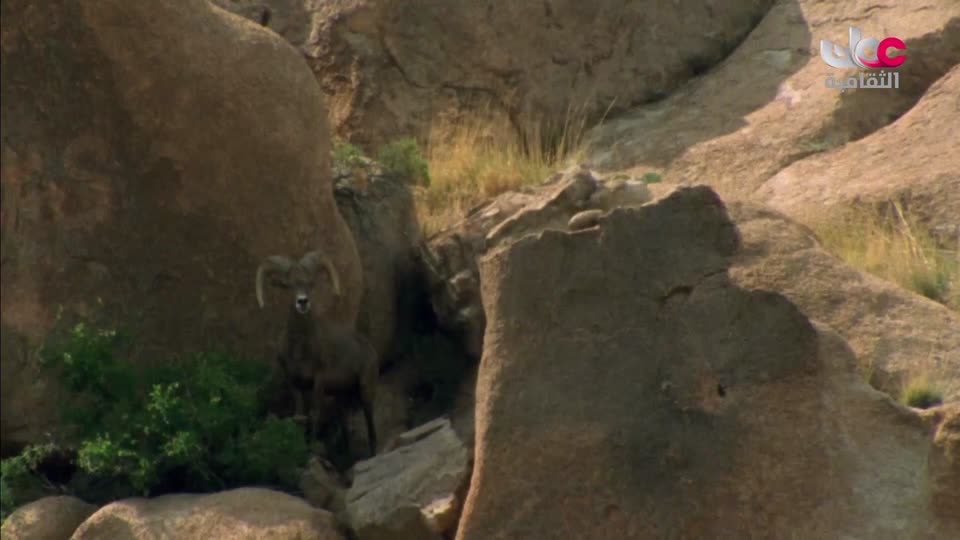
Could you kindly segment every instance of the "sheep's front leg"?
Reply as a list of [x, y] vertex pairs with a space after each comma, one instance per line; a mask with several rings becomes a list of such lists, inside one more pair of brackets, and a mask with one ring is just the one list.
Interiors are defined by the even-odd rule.
[[304, 399], [302, 391], [291, 383], [290, 390], [293, 395], [294, 399], [295, 412], [293, 417], [295, 421], [300, 422], [306, 420]]
[[310, 434], [311, 440], [316, 440], [318, 436], [321, 410], [323, 403], [323, 385], [320, 377], [314, 377], [310, 407]]
[[301, 389], [295, 384], [293, 376], [288, 369], [283, 355], [278, 355], [277, 360], [284, 381], [288, 391], [292, 396], [294, 400], [294, 413], [293, 420], [297, 422], [302, 422], [306, 420], [304, 409], [304, 401]]

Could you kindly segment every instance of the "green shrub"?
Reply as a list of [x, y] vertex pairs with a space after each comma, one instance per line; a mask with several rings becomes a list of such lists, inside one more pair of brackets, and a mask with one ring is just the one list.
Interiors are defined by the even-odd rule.
[[364, 158], [363, 151], [358, 147], [348, 142], [340, 140], [335, 140], [333, 147], [333, 158], [334, 162], [347, 167], [354, 167], [360, 165]]
[[662, 177], [659, 173], [650, 171], [641, 176], [641, 180], [645, 183], [649, 184], [654, 183], [659, 183], [662, 181]]
[[56, 371], [71, 395], [64, 409], [65, 432], [75, 438], [78, 469], [94, 477], [124, 483], [133, 494], [151, 495], [168, 491], [210, 491], [250, 484], [268, 484], [294, 488], [296, 469], [306, 463], [307, 451], [302, 428], [288, 419], [281, 420], [261, 413], [259, 399], [261, 388], [268, 379], [267, 366], [220, 352], [193, 354], [156, 363], [132, 362], [122, 356], [131, 340], [116, 331], [94, 330], [80, 323], [62, 344], [44, 350], [45, 366]]
[[28, 446], [19, 455], [0, 461], [0, 523], [2, 523], [16, 507], [45, 495], [41, 480], [36, 473], [37, 466], [48, 456], [57, 450], [54, 444], [47, 444]]
[[430, 186], [430, 178], [428, 162], [423, 155], [415, 139], [411, 137], [405, 137], [389, 143], [381, 148], [378, 153], [377, 159], [387, 172], [401, 177], [415, 184], [426, 186]]

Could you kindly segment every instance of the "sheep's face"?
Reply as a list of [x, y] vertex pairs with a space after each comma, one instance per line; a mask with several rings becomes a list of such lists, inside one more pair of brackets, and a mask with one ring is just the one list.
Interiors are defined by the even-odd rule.
[[318, 249], [305, 254], [298, 263], [285, 256], [277, 255], [269, 256], [261, 263], [256, 272], [255, 289], [257, 301], [260, 307], [264, 306], [263, 284], [267, 278], [273, 286], [290, 290], [294, 293], [293, 306], [295, 312], [304, 315], [309, 313], [313, 303], [319, 302], [329, 306], [341, 293], [339, 275], [330, 258]]
[[284, 281], [286, 286], [293, 292], [293, 307], [297, 313], [304, 315], [309, 313], [314, 302], [324, 303], [332, 300], [334, 293], [330, 285], [331, 281], [322, 267], [314, 271], [297, 265], [291, 268]]

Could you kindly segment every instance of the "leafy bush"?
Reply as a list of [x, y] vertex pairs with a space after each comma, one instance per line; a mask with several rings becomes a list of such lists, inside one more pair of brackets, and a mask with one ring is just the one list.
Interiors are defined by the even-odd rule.
[[655, 183], [659, 183], [662, 181], [662, 177], [659, 173], [650, 171], [644, 174], [641, 178], [643, 182], [648, 184]]
[[340, 140], [335, 140], [333, 147], [333, 158], [334, 162], [347, 167], [355, 167], [361, 164], [364, 158], [363, 151], [358, 147], [348, 142]]
[[17, 506], [44, 495], [44, 491], [36, 474], [36, 470], [41, 461], [56, 450], [54, 444], [47, 444], [28, 446], [19, 455], [0, 461], [0, 523], [2, 523]]
[[389, 143], [381, 148], [378, 153], [377, 159], [387, 172], [404, 178], [415, 184], [426, 186], [430, 186], [430, 178], [428, 162], [423, 156], [415, 139], [411, 137], [405, 137]]
[[306, 462], [307, 450], [302, 429], [291, 421], [261, 414], [258, 396], [268, 375], [266, 366], [217, 351], [189, 355], [154, 364], [134, 363], [122, 357], [131, 339], [115, 331], [92, 329], [80, 323], [62, 344], [45, 350], [45, 364], [58, 372], [59, 379], [72, 394], [64, 410], [64, 424], [77, 446], [77, 467], [93, 477], [123, 482], [133, 494], [151, 495], [171, 491], [204, 491], [224, 489], [252, 483], [293, 487], [297, 468]]

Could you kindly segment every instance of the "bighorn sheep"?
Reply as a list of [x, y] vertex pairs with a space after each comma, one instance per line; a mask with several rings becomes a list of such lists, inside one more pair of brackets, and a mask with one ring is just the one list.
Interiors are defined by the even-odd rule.
[[[329, 405], [348, 395], [359, 395], [365, 418], [371, 455], [376, 455], [376, 438], [372, 408], [379, 367], [376, 351], [369, 342], [352, 328], [318, 312], [313, 313], [311, 296], [319, 302], [333, 301], [341, 293], [339, 276], [328, 256], [319, 251], [310, 251], [298, 263], [285, 256], [270, 256], [263, 261], [256, 272], [256, 295], [259, 306], [263, 308], [263, 279], [270, 276], [272, 285], [291, 290], [294, 294], [290, 307], [284, 339], [284, 348], [278, 356], [278, 362], [286, 383], [295, 398], [296, 416], [303, 418], [305, 396], [310, 405], [309, 430], [311, 438], [316, 438], [319, 423], [329, 418]], [[318, 287], [318, 274], [325, 270], [331, 288]]]

